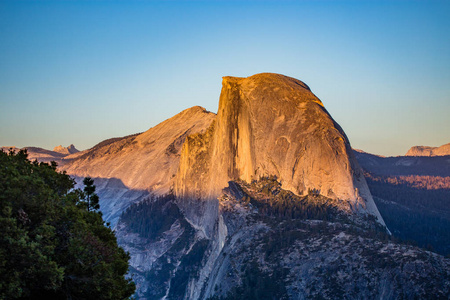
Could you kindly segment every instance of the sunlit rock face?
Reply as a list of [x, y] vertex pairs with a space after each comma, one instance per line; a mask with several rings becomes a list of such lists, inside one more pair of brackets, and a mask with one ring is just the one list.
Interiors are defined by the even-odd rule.
[[450, 143], [438, 147], [422, 146], [415, 146], [409, 149], [407, 153], [404, 155], [409, 156], [441, 156], [450, 155]]
[[207, 111], [201, 107], [197, 106], [185, 110], [178, 114], [143, 133], [126, 137], [107, 140], [88, 150], [66, 158], [68, 162], [61, 167], [69, 174], [81, 177], [88, 176], [94, 177], [119, 179], [127, 188], [138, 190], [150, 190], [158, 194], [168, 193], [171, 187], [176, 173], [182, 145], [187, 135], [204, 131], [211, 123], [216, 115]]
[[217, 116], [216, 120], [205, 133], [189, 136], [183, 146], [175, 187], [176, 194], [183, 199], [216, 199], [230, 180], [242, 179], [248, 182], [261, 176], [276, 175], [284, 188], [302, 196], [312, 190], [330, 198], [342, 200], [342, 209], [357, 212], [374, 214], [383, 225], [384, 223], [373, 201], [360, 168], [354, 157], [348, 140], [342, 129], [331, 117], [320, 100], [313, 94], [307, 85], [296, 79], [277, 74], [263, 73], [246, 78], [224, 77]]
[[67, 147], [62, 147], [64, 146], [60, 145], [54, 148], [53, 151], [56, 152], [67, 155], [73, 154], [79, 152], [79, 150], [75, 148], [75, 147], [72, 143], [71, 145]]
[[66, 156], [62, 162], [60, 169], [77, 178], [80, 183], [83, 177], [89, 176], [93, 178], [96, 184], [104, 219], [114, 227], [123, 211], [132, 204], [140, 201], [151, 195], [163, 195], [170, 192], [173, 185], [180, 157], [181, 148], [187, 135], [205, 131], [217, 115], [197, 106], [185, 110], [178, 114], [143, 133], [120, 138], [115, 138], [103, 141], [91, 149]]

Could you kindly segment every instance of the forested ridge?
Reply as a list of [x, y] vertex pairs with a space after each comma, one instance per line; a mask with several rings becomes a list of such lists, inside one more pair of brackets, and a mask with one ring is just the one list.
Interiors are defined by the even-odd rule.
[[250, 184], [243, 181], [237, 181], [234, 186], [240, 189], [244, 196], [241, 200], [247, 204], [249, 203], [257, 207], [261, 214], [275, 217], [283, 219], [305, 219], [328, 220], [335, 220], [340, 218], [344, 218], [344, 214], [339, 213], [335, 203], [330, 199], [320, 195], [318, 190], [309, 190], [307, 196], [298, 196], [291, 192], [283, 189], [280, 182], [278, 182], [276, 176], [270, 176], [266, 177], [262, 177], [258, 180], [253, 180]]
[[98, 201], [92, 181], [85, 180], [86, 187], [84, 191], [74, 188], [74, 180], [67, 175], [56, 171], [56, 162], [51, 164], [28, 161], [26, 151], [22, 150], [16, 153], [0, 151], [0, 227], [2, 231], [0, 238], [0, 299], [128, 299], [134, 292], [135, 286], [131, 279], [125, 279], [128, 268], [129, 255], [118, 245], [113, 231], [104, 224], [98, 205], [94, 201]]
[[450, 177], [432, 176], [405, 175], [401, 176], [382, 176], [366, 172], [365, 176], [371, 192], [378, 207], [388, 227], [395, 236], [411, 243], [427, 249], [432, 250], [443, 255], [450, 255]]
[[153, 240], [163, 232], [169, 230], [173, 223], [182, 216], [178, 208], [174, 203], [175, 197], [171, 194], [159, 197], [153, 197], [146, 199], [141, 202], [132, 205], [125, 210], [122, 214], [120, 220], [126, 224], [130, 231], [140, 234], [141, 237]]

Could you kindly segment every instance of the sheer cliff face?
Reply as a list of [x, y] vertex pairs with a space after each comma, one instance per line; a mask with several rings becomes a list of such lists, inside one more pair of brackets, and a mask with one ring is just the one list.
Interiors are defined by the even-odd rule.
[[315, 190], [328, 197], [342, 200], [342, 207], [347, 210], [358, 211], [368, 211], [382, 220], [374, 204], [359, 166], [354, 158], [347, 138], [341, 128], [330, 116], [319, 99], [312, 93], [307, 85], [300, 81], [286, 76], [266, 73], [256, 75], [246, 78], [224, 77], [217, 117], [215, 123], [203, 134], [188, 137], [187, 141], [183, 146], [176, 184], [176, 193], [183, 198], [206, 198], [213, 199], [220, 195], [222, 189], [227, 186], [229, 180], [242, 179], [248, 182], [261, 176], [276, 175], [284, 188], [300, 195], [305, 194], [310, 190]]

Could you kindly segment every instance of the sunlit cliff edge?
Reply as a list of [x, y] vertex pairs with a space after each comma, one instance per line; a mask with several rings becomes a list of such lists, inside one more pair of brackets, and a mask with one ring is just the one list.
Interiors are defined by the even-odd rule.
[[296, 79], [277, 74], [263, 73], [246, 78], [224, 77], [216, 120], [205, 133], [188, 136], [181, 152], [180, 164], [176, 178], [175, 191], [178, 196], [185, 199], [216, 199], [221, 193], [222, 189], [228, 185], [228, 181], [240, 179], [249, 182], [262, 176], [275, 175], [284, 188], [300, 195], [306, 195], [309, 191], [314, 190], [327, 197], [341, 200], [342, 208], [349, 211], [367, 213], [376, 216], [380, 223], [384, 223], [374, 203], [360, 168], [353, 154], [348, 140], [342, 129], [331, 117], [320, 100], [312, 93], [307, 85]]

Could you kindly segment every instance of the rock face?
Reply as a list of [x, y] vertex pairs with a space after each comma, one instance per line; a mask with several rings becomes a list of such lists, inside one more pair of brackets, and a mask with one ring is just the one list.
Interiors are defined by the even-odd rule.
[[126, 187], [139, 190], [148, 189], [163, 194], [168, 192], [172, 184], [178, 165], [181, 147], [187, 135], [204, 131], [211, 123], [216, 114], [208, 112], [203, 108], [197, 106], [183, 111], [175, 116], [163, 122], [143, 133], [136, 135], [104, 141], [66, 164], [61, 168], [70, 174], [82, 177], [87, 176], [105, 178], [115, 178], [121, 180]]
[[[137, 299], [379, 299], [429, 299], [448, 299], [450, 292], [450, 259], [412, 246], [402, 245], [389, 240], [389, 236], [383, 231], [377, 231], [378, 223], [355, 214], [349, 216], [332, 206], [325, 197], [315, 194], [301, 197], [281, 189], [275, 180], [264, 178], [250, 184], [240, 181], [230, 183], [218, 200], [219, 215], [214, 234], [209, 238], [189, 222], [170, 197], [134, 204], [121, 217], [116, 233], [119, 241], [131, 255], [131, 273], [137, 285]], [[149, 226], [138, 226], [148, 223], [154, 228], [149, 232]], [[283, 207], [269, 204], [284, 202]], [[318, 206], [325, 210], [314, 210]]]
[[62, 147], [64, 146], [60, 145], [54, 148], [53, 151], [56, 152], [67, 155], [73, 154], [79, 152], [79, 150], [75, 148], [75, 147], [72, 143], [71, 145], [67, 147]]
[[344, 210], [374, 214], [383, 225], [383, 221], [372, 199], [360, 167], [354, 157], [347, 136], [325, 109], [323, 103], [312, 93], [307, 85], [298, 80], [278, 74], [264, 73], [245, 78], [224, 77], [217, 116], [216, 120], [205, 133], [189, 136], [183, 146], [175, 187], [176, 195], [186, 200], [188, 210], [192, 199], [216, 199], [230, 180], [240, 179], [249, 182], [262, 176], [275, 175], [284, 188], [300, 195], [305, 195], [312, 190], [333, 199], [340, 199]]
[[216, 114], [207, 111], [201, 107], [197, 106], [185, 110], [171, 118], [146, 131], [146, 132], [125, 137], [106, 140], [88, 150], [76, 153], [65, 157], [60, 168], [69, 174], [80, 179], [87, 176], [94, 178], [102, 209], [104, 219], [115, 226], [120, 215], [129, 205], [142, 200], [151, 194], [160, 195], [168, 193], [173, 185], [174, 179], [179, 163], [181, 147], [188, 135], [202, 132], [211, 124]]
[[407, 153], [404, 155], [409, 156], [443, 156], [450, 155], [450, 143], [438, 147], [422, 146], [415, 146], [409, 149]]

